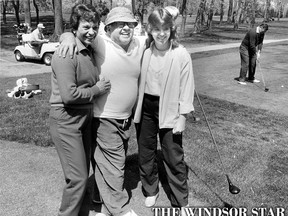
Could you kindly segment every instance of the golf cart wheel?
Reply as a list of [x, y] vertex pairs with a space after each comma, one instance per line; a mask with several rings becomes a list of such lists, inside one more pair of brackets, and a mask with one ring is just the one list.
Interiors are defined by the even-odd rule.
[[21, 52], [17, 50], [16, 52], [15, 50], [15, 58], [17, 61], [21, 61], [24, 60], [24, 57]]
[[52, 55], [51, 53], [46, 53], [43, 57], [43, 62], [48, 66], [50, 66], [51, 65]]

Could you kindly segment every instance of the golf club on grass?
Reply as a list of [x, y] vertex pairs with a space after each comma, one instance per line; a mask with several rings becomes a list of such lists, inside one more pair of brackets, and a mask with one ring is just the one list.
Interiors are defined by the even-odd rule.
[[201, 180], [204, 185], [206, 185], [206, 186], [219, 200], [223, 203], [223, 207], [228, 208], [229, 210], [234, 207], [230, 204], [226, 202], [211, 188], [203, 179], [199, 177], [195, 171], [189, 166], [188, 165], [187, 163], [186, 165], [191, 172], [200, 180]]
[[267, 92], [269, 91], [269, 88], [267, 88], [265, 83], [264, 76], [261, 69], [260, 61], [258, 60], [257, 60], [259, 67], [260, 72], [264, 86], [264, 91]]
[[203, 107], [198, 94], [196, 90], [195, 89], [195, 93], [200, 106], [202, 111], [207, 125], [211, 136], [214, 144], [215, 146], [220, 160], [223, 173], [225, 174], [229, 185], [229, 192], [233, 194], [238, 194], [240, 191], [240, 189], [232, 183], [228, 175], [225, 171], [223, 162], [221, 156], [220, 152], [219, 151], [218, 146], [215, 139], [213, 134], [209, 123], [207, 118]]

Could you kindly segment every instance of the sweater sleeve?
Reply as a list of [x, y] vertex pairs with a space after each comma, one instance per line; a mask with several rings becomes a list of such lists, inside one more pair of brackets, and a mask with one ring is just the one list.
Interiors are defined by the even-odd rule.
[[260, 33], [259, 36], [258, 49], [260, 52], [262, 50], [264, 38], [265, 34], [264, 33]]
[[251, 30], [249, 33], [249, 50], [250, 50], [252, 54], [256, 54], [256, 42], [257, 38], [256, 40], [257, 35], [256, 31]]
[[183, 63], [181, 68], [180, 81], [180, 89], [179, 106], [179, 110], [180, 114], [185, 114], [189, 113], [194, 110], [193, 102], [194, 100], [194, 92], [195, 88], [193, 71], [192, 60], [189, 53], [184, 49], [182, 59], [183, 57]]
[[57, 55], [53, 55], [52, 68], [57, 84], [62, 101], [65, 104], [82, 104], [91, 103], [94, 97], [99, 93], [99, 89], [96, 85], [90, 86], [88, 82], [79, 86], [77, 84], [76, 76], [77, 56], [74, 56], [73, 59], [69, 58], [62, 58]]

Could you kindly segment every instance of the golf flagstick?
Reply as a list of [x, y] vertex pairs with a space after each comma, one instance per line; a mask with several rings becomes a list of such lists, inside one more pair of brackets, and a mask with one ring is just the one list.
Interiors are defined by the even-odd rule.
[[216, 148], [221, 164], [222, 171], [225, 175], [227, 179], [229, 186], [229, 192], [233, 194], [238, 194], [240, 191], [240, 189], [232, 183], [227, 173], [226, 172], [224, 167], [225, 167], [223, 163], [219, 149], [213, 134], [209, 123], [203, 107], [200, 99], [198, 94], [196, 90], [195, 89], [195, 94], [196, 96], [200, 106], [205, 119], [207, 125], [214, 144]]

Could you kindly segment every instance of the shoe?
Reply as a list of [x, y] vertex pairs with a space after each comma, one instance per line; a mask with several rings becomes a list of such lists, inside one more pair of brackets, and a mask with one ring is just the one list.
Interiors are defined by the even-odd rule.
[[247, 85], [247, 83], [243, 81], [238, 81], [238, 84], [245, 85]]
[[256, 79], [252, 80], [248, 80], [249, 82], [254, 83], [260, 83], [260, 81]]
[[130, 213], [131, 213], [130, 216], [138, 216], [131, 208]]
[[102, 213], [96, 213], [96, 215], [94, 216], [106, 216], [106, 214]]
[[151, 207], [155, 205], [156, 203], [156, 201], [159, 195], [159, 193], [155, 194], [157, 195], [151, 196], [146, 197], [145, 202], [145, 206], [147, 207]]
[[121, 216], [138, 216], [132, 209], [131, 210], [123, 215]]
[[189, 204], [183, 207], [181, 207], [181, 216], [187, 216], [185, 209], [185, 208], [189, 207]]

